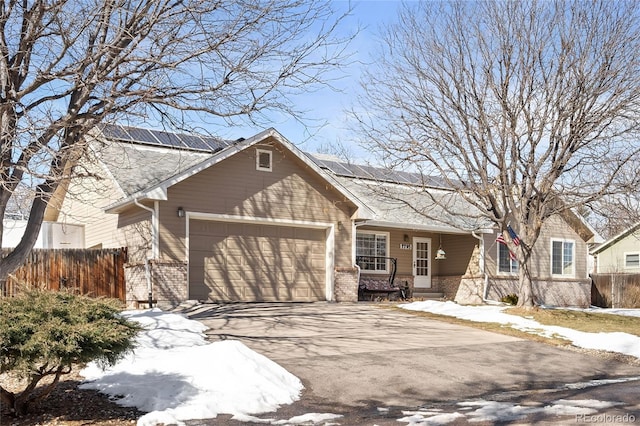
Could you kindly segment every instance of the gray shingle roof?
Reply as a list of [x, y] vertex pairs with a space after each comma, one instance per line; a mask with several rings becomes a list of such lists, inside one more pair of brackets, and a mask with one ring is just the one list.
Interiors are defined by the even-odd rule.
[[[335, 181], [376, 214], [373, 223], [455, 232], [464, 232], [489, 228], [490, 224], [483, 221], [471, 205], [454, 192], [443, 189], [445, 185], [441, 179], [423, 176], [416, 173], [403, 172], [343, 162], [317, 155], [304, 154], [331, 175]], [[124, 193], [125, 198], [165, 182], [210, 159], [218, 152], [233, 145], [233, 142], [197, 135], [176, 134], [167, 132], [123, 126], [105, 125], [100, 128], [104, 141], [96, 145], [95, 154], [106, 166]], [[430, 188], [426, 193], [424, 187]]]
[[212, 154], [201, 151], [180, 150], [159, 146], [149, 146], [128, 142], [113, 142], [99, 145], [95, 147], [95, 154], [106, 166], [126, 196], [131, 195], [160, 183], [172, 177], [209, 158]]
[[491, 228], [491, 223], [484, 219], [478, 210], [456, 193], [451, 191], [435, 188], [426, 189], [422, 186], [401, 184], [337, 176], [336, 180], [345, 187], [375, 212], [376, 216], [374, 222], [378, 224], [401, 225], [409, 228], [413, 227], [454, 232], [469, 232], [475, 230], [485, 230]]

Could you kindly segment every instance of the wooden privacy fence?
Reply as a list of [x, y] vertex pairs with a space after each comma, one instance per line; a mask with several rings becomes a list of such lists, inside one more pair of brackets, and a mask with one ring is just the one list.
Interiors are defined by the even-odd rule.
[[[16, 294], [21, 286], [30, 286], [54, 290], [71, 289], [80, 294], [98, 297], [118, 298], [125, 303], [125, 282], [124, 265], [127, 261], [127, 248], [118, 248], [116, 249], [33, 249], [24, 264], [10, 276], [5, 284], [4, 294], [10, 296]], [[3, 257], [8, 252], [3, 249]]]
[[591, 300], [591, 304], [599, 307], [618, 308], [640, 308], [640, 274], [610, 273], [612, 274], [591, 274], [592, 281]]

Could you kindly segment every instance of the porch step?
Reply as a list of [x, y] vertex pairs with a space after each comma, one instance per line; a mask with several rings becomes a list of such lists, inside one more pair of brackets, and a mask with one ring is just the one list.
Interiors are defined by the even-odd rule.
[[440, 292], [431, 291], [426, 289], [414, 289], [413, 293], [412, 295], [413, 299], [443, 299], [444, 297], [444, 293]]

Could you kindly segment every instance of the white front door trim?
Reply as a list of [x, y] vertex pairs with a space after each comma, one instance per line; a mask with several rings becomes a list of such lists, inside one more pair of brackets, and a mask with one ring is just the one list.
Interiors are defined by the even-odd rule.
[[[431, 265], [432, 267], [431, 258], [431, 238], [417, 237], [413, 237], [413, 266], [414, 288], [431, 288]], [[424, 256], [425, 248], [426, 243], [426, 257]]]

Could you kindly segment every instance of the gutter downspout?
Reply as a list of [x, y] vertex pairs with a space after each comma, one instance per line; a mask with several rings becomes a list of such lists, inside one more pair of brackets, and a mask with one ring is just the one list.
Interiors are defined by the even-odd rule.
[[487, 299], [488, 291], [488, 274], [486, 271], [485, 253], [484, 240], [482, 235], [477, 235], [475, 230], [470, 233], [474, 237], [479, 240], [480, 254], [480, 267], [483, 274], [483, 287], [482, 302], [490, 302], [495, 303], [495, 301]]
[[157, 213], [156, 208], [151, 208], [144, 205], [139, 202], [137, 198], [134, 198], [133, 201], [135, 205], [151, 213], [152, 233], [152, 255], [147, 257], [145, 260], [145, 275], [147, 283], [148, 297], [148, 302], [149, 308], [153, 308], [153, 298], [152, 287], [151, 268], [150, 261], [157, 256], [158, 249], [157, 242], [158, 229], [157, 222]]

